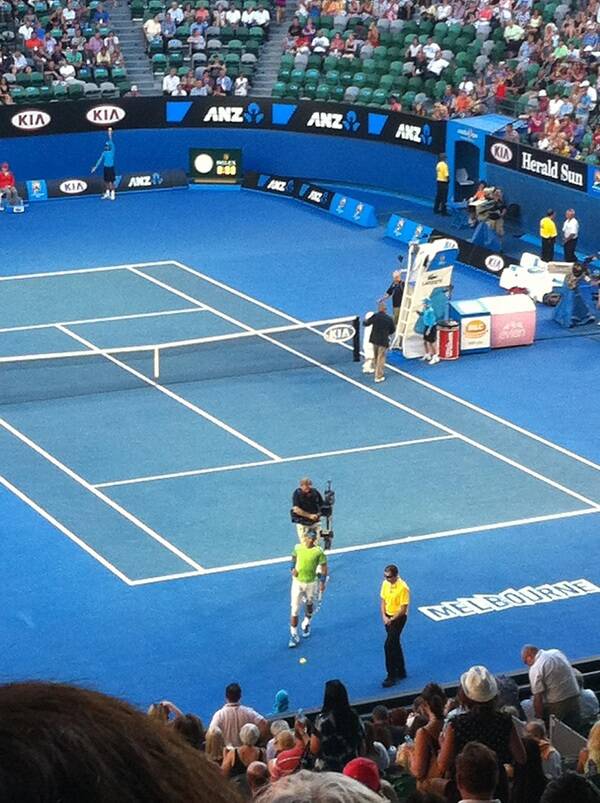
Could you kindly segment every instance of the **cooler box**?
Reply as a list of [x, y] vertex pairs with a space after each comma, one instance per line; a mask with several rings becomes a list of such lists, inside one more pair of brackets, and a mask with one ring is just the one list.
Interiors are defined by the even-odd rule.
[[491, 329], [490, 312], [478, 299], [456, 301], [450, 302], [450, 318], [457, 322], [460, 328], [460, 353], [486, 351], [491, 348]]
[[535, 336], [536, 318], [536, 304], [529, 296], [522, 294], [510, 295], [486, 297], [479, 300], [491, 314], [491, 347], [496, 348], [532, 344]]
[[438, 339], [438, 353], [440, 360], [455, 360], [459, 358], [460, 354], [460, 326], [458, 322], [454, 320], [439, 321], [437, 325]]

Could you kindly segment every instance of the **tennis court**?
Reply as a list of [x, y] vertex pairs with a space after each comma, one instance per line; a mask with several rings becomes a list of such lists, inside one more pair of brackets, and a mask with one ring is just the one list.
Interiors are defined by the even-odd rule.
[[376, 388], [355, 361], [348, 344], [328, 343], [321, 334], [332, 322], [309, 326], [179, 262], [164, 261], [1, 278], [5, 313], [0, 338], [1, 373], [0, 448], [4, 457], [4, 485], [33, 507], [102, 565], [129, 586], [171, 581], [287, 561], [290, 547], [289, 499], [300, 475], [310, 475], [320, 488], [331, 478], [338, 493], [333, 554], [590, 515], [600, 512], [600, 474], [593, 463], [455, 397], [399, 369], [389, 368], [387, 383]]

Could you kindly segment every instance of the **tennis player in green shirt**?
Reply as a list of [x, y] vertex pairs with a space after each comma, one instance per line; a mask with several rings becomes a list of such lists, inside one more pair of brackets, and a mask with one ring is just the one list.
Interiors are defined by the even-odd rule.
[[292, 556], [292, 569], [290, 637], [288, 647], [293, 648], [299, 645], [300, 640], [298, 632], [298, 616], [301, 604], [304, 603], [304, 609], [305, 615], [301, 625], [302, 634], [306, 638], [310, 635], [311, 621], [314, 610], [314, 602], [318, 592], [323, 593], [326, 585], [327, 569], [327, 558], [324, 552], [316, 543], [317, 532], [309, 530], [301, 543], [295, 546]]

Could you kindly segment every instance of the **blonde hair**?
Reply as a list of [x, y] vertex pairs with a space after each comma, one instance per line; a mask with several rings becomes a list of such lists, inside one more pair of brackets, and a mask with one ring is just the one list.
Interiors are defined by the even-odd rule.
[[295, 738], [294, 733], [290, 730], [283, 730], [276, 735], [275, 742], [276, 746], [278, 750], [285, 750], [292, 749], [295, 744]]
[[585, 769], [587, 770], [587, 767], [590, 761], [593, 761], [597, 768], [600, 764], [600, 720], [594, 724], [589, 733], [587, 743], [588, 757], [587, 757]]
[[225, 742], [222, 730], [218, 727], [209, 728], [205, 737], [205, 753], [208, 759], [221, 764], [223, 757], [225, 746]]

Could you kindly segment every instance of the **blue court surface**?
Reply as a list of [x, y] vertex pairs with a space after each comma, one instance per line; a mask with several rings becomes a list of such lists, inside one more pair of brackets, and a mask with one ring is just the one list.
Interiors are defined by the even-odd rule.
[[[515, 669], [523, 641], [562, 647], [574, 658], [598, 652], [600, 480], [598, 429], [597, 335], [542, 340], [529, 349], [508, 349], [432, 367], [391, 356], [384, 385], [374, 385], [346, 346], [324, 340], [325, 323], [302, 329], [298, 323], [363, 313], [386, 285], [397, 249], [382, 240], [382, 231], [363, 232], [278, 199], [211, 193], [211, 215], [229, 215], [231, 236], [226, 249], [215, 231], [200, 241], [160, 238], [151, 221], [158, 211], [175, 219], [202, 211], [203, 193], [172, 192], [153, 198], [132, 195], [115, 205], [70, 201], [48, 204], [39, 226], [50, 229], [67, 207], [82, 219], [93, 209], [106, 236], [93, 250], [90, 231], [83, 231], [80, 250], [63, 258], [54, 246], [36, 264], [18, 259], [19, 271], [0, 276], [0, 469], [5, 601], [3, 678], [37, 676], [84, 682], [144, 704], [166, 696], [206, 717], [219, 703], [225, 683], [240, 679], [248, 701], [268, 713], [277, 688], [287, 687], [294, 707], [317, 705], [325, 679], [341, 676], [356, 699], [378, 695], [384, 667], [377, 595], [384, 564], [395, 561], [413, 589], [412, 611], [405, 639], [409, 677], [403, 688], [418, 688], [431, 678], [451, 682], [469, 663], [485, 662], [498, 672]], [[294, 651], [287, 649], [289, 555], [296, 537], [289, 519], [290, 494], [305, 474], [321, 489], [330, 478], [337, 493], [331, 582], [311, 638]], [[494, 293], [493, 278], [459, 266], [454, 281], [463, 297]], [[14, 228], [15, 255], [25, 251], [26, 230]], [[289, 256], [289, 240], [300, 230], [301, 251]], [[258, 239], [255, 222], [272, 227]], [[123, 209], [139, 229], [132, 237]], [[38, 360], [5, 361], [29, 355], [45, 355]]]

